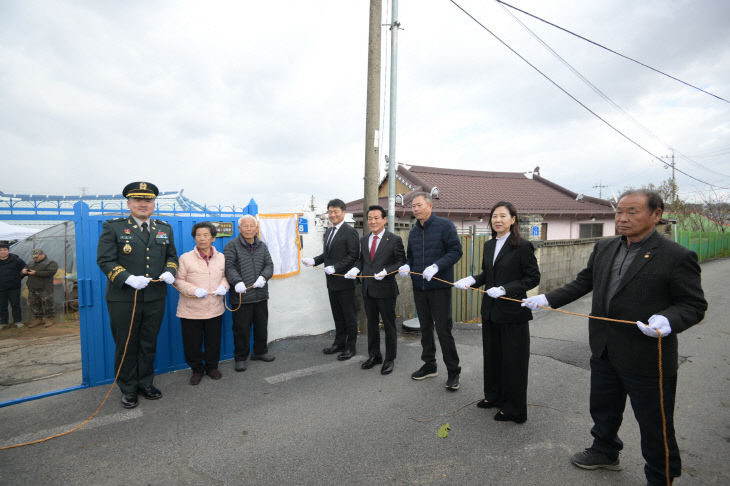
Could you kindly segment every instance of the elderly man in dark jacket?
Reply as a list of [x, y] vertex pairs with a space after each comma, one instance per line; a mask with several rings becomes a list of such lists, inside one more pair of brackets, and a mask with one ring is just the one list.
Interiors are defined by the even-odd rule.
[[22, 271], [26, 264], [21, 258], [14, 254], [10, 253], [8, 241], [0, 241], [0, 329], [6, 328], [9, 322], [8, 303], [10, 304], [14, 321], [16, 328], [21, 322], [21, 318], [20, 295], [21, 283], [24, 276]]
[[459, 359], [451, 329], [453, 325], [451, 317], [451, 285], [437, 280], [432, 281], [433, 277], [450, 282], [454, 281], [454, 265], [461, 257], [463, 252], [454, 224], [449, 220], [432, 214], [432, 197], [427, 193], [415, 193], [411, 205], [417, 221], [409, 235], [406, 264], [399, 268], [399, 273], [403, 278], [412, 271], [423, 275], [411, 275], [414, 293], [414, 298], [421, 330], [422, 358], [424, 365], [411, 375], [412, 379], [419, 380], [437, 376], [437, 370], [435, 354], [436, 350], [433, 334], [434, 326], [438, 336], [444, 361], [448, 372], [446, 388], [451, 391], [458, 391], [460, 370]]
[[250, 349], [250, 332], [253, 325], [253, 352], [250, 359], [268, 362], [273, 361], [275, 357], [268, 354], [267, 340], [268, 314], [268, 289], [267, 282], [273, 275], [274, 265], [267, 247], [257, 236], [258, 223], [254, 216], [246, 215], [239, 219], [239, 236], [228, 243], [224, 249], [226, 277], [232, 289], [239, 295], [228, 300], [236, 307], [241, 298], [243, 303], [238, 310], [233, 313], [234, 351], [235, 371], [245, 371]]
[[35, 319], [28, 327], [34, 327], [43, 324], [45, 318], [45, 328], [53, 326], [55, 322], [55, 313], [53, 297], [53, 279], [58, 269], [58, 264], [54, 261], [47, 257], [43, 250], [36, 248], [31, 251], [31, 256], [34, 262], [29, 263], [27, 267], [23, 269], [23, 274], [29, 276], [26, 284], [28, 291], [29, 304]]
[[623, 418], [627, 394], [640, 429], [642, 453], [646, 462], [644, 469], [648, 484], [667, 484], [660, 400], [657, 339], [662, 336], [662, 369], [670, 481], [681, 474], [681, 460], [675, 436], [673, 419], [678, 365], [678, 346], [677, 335], [703, 319], [707, 306], [701, 285], [700, 269], [696, 254], [658, 234], [654, 229], [663, 214], [664, 205], [660, 196], [654, 191], [637, 190], [624, 193], [619, 200], [615, 215], [616, 229], [621, 236], [597, 242], [586, 266], [573, 281], [547, 294], [528, 298], [523, 305], [536, 311], [538, 306], [559, 308], [593, 291], [591, 315], [638, 322], [634, 325], [589, 319], [589, 340], [592, 353], [591, 361], [590, 412], [594, 422], [591, 432], [594, 439], [590, 447], [573, 455], [572, 462], [578, 467], [591, 470], [601, 468], [620, 470], [619, 453], [624, 445], [617, 435]]

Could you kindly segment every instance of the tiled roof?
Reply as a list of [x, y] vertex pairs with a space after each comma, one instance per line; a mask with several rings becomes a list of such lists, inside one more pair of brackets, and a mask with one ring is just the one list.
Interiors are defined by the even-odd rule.
[[[449, 169], [421, 166], [412, 166], [408, 168], [398, 166], [398, 176], [409, 181], [418, 190], [430, 192], [434, 186], [438, 188], [439, 197], [434, 199], [434, 211], [440, 214], [466, 214], [477, 215], [488, 214], [492, 206], [499, 201], [508, 201], [515, 205], [521, 214], [579, 215], [612, 215], [613, 211], [609, 201], [586, 196], [576, 201], [578, 194], [545, 179], [536, 174], [529, 178], [522, 172], [497, 172]], [[348, 212], [362, 214], [362, 199], [348, 203]], [[410, 202], [410, 193], [405, 198], [404, 207], [409, 210]], [[387, 199], [381, 197], [380, 204], [387, 203]], [[396, 212], [400, 215], [401, 207], [397, 205]]]

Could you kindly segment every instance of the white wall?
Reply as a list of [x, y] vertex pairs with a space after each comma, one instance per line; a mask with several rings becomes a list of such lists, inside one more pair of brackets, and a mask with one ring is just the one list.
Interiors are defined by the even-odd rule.
[[[335, 328], [330, 308], [324, 273], [321, 269], [313, 269], [302, 265], [300, 273], [295, 276], [283, 279], [272, 279], [269, 283], [269, 311], [268, 338], [269, 342], [288, 337], [321, 334]], [[322, 240], [325, 230], [324, 226], [315, 226], [315, 213], [306, 213], [302, 216], [307, 219], [309, 223], [308, 233], [303, 235], [303, 242], [302, 257], [313, 257], [322, 253]]]
[[[556, 219], [554, 220], [546, 218], [543, 223], [547, 223], [547, 240], [566, 239], [571, 239], [571, 226], [572, 222], [568, 220], [560, 219]], [[576, 238], [578, 236], [572, 236], [572, 238]]]
[[548, 224], [547, 237], [548, 240], [566, 239], [575, 239], [579, 238], [580, 232], [580, 224], [593, 223], [603, 223], [603, 236], [611, 236], [615, 235], [615, 224], [613, 219], [598, 219], [594, 221], [590, 219], [572, 221], [565, 219], [551, 219], [547, 218], [543, 221]]

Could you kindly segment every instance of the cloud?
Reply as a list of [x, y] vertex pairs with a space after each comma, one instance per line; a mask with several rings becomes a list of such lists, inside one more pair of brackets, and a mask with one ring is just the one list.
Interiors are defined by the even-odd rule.
[[[362, 197], [363, 181], [368, 2], [213, 2], [41, 2], [16, 0], [0, 4], [0, 159], [21, 170], [5, 173], [0, 191], [72, 194], [84, 187], [95, 193], [117, 192], [130, 180], [149, 179], [165, 190], [184, 189], [187, 196], [202, 203], [243, 205], [254, 196], [264, 211], [302, 210], [313, 194], [320, 205], [333, 196], [349, 200]], [[401, 2], [398, 77], [397, 159], [405, 163], [474, 169], [527, 171], [540, 164], [542, 175], [577, 192], [598, 195], [593, 186], [601, 181], [618, 190], [630, 184], [658, 183], [669, 174], [659, 163], [588, 114], [447, 1]], [[699, 176], [730, 185], [730, 180], [708, 170], [730, 175], [728, 156], [687, 161], [678, 154], [715, 153], [730, 146], [729, 105], [625, 61], [519, 14], [515, 14], [619, 105], [664, 141], [657, 141], [578, 80], [494, 2], [462, 0], [462, 5], [534, 64], [601, 115], [658, 156], [676, 149], [678, 165]], [[524, 0], [519, 6], [724, 96], [730, 96], [730, 32], [724, 26], [730, 7], [712, 2], [541, 2]], [[380, 165], [388, 147], [386, 123]], [[383, 28], [384, 51], [389, 49], [388, 30]]]

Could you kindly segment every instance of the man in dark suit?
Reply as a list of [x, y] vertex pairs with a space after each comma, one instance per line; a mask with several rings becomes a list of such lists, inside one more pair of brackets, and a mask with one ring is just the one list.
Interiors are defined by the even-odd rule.
[[696, 254], [656, 233], [655, 227], [662, 215], [664, 206], [660, 196], [653, 191], [635, 190], [622, 194], [615, 215], [616, 229], [620, 237], [601, 240], [596, 244], [587, 264], [574, 281], [550, 293], [529, 298], [524, 305], [536, 310], [538, 305], [559, 308], [593, 291], [591, 315], [638, 322], [636, 326], [593, 319], [589, 320], [589, 338], [591, 350], [591, 377], [590, 410], [594, 423], [591, 433], [594, 438], [593, 445], [571, 457], [576, 466], [587, 469], [620, 469], [618, 456], [623, 444], [618, 435], [628, 394], [640, 429], [642, 453], [646, 462], [644, 469], [648, 484], [666, 484], [663, 434], [660, 407], [657, 339], [661, 333], [664, 403], [669, 454], [669, 474], [672, 479], [681, 475], [681, 462], [675, 435], [673, 420], [678, 364], [678, 344], [676, 335], [702, 320], [707, 306], [701, 286], [700, 269]]
[[[156, 343], [165, 308], [166, 284], [172, 284], [178, 267], [178, 260], [174, 243], [172, 226], [163, 221], [151, 218], [158, 190], [154, 184], [143, 182], [135, 182], [127, 185], [123, 191], [130, 213], [129, 217], [114, 219], [105, 222], [98, 241], [97, 262], [102, 271], [107, 275], [106, 298], [112, 334], [116, 346], [115, 369], [121, 365], [117, 381], [122, 394], [122, 407], [132, 408], [138, 405], [137, 395], [139, 391], [147, 399], [159, 399], [163, 395], [153, 384]], [[128, 334], [130, 336], [124, 362], [121, 361]], [[133, 317], [131, 336], [130, 323]], [[157, 278], [161, 282], [150, 282]]]
[[328, 217], [332, 226], [326, 230], [323, 240], [323, 253], [314, 258], [302, 258], [303, 265], [312, 266], [324, 263], [330, 303], [336, 331], [334, 343], [322, 351], [326, 354], [333, 354], [339, 351], [337, 359], [342, 361], [347, 360], [356, 354], [357, 322], [354, 293], [355, 282], [332, 274], [343, 274], [350, 269], [357, 260], [359, 255], [359, 236], [356, 230], [344, 222], [346, 206], [342, 200], [334, 199], [328, 202]]
[[[382, 362], [381, 375], [390, 374], [393, 370], [397, 347], [397, 334], [395, 320], [395, 304], [399, 291], [394, 275], [387, 275], [398, 269], [405, 261], [405, 250], [400, 237], [386, 230], [387, 212], [382, 206], [376, 205], [368, 207], [367, 223], [371, 233], [360, 239], [360, 256], [354, 267], [347, 272], [345, 278], [353, 280], [362, 272], [362, 293], [368, 328], [368, 351], [369, 357], [360, 367], [364, 369], [369, 369]], [[382, 317], [385, 334], [385, 361], [383, 361], [380, 349], [380, 338], [379, 323]]]

